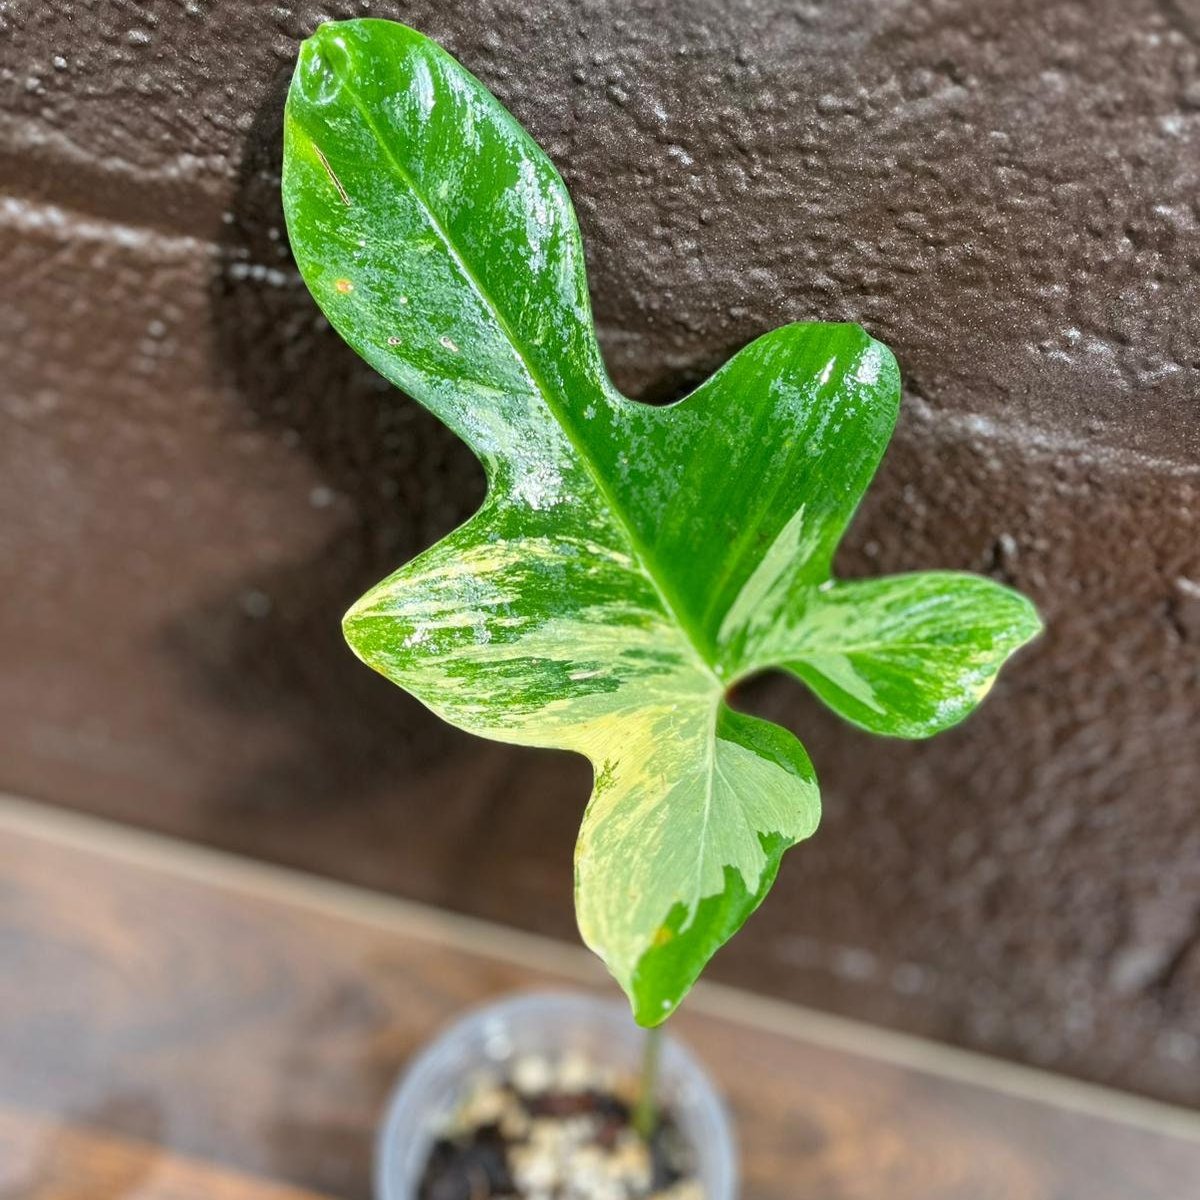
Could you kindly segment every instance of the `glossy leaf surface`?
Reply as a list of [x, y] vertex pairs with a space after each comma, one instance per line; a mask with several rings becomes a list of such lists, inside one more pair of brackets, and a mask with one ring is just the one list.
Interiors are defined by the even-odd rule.
[[731, 710], [724, 695], [737, 679], [771, 666], [789, 669], [840, 714], [874, 732], [921, 738], [962, 719], [986, 691], [1005, 657], [1039, 630], [1036, 613], [1021, 595], [985, 579], [946, 572], [840, 584], [830, 581], [832, 554], [888, 442], [897, 414], [900, 381], [892, 354], [854, 325], [790, 325], [756, 340], [681, 403], [658, 409], [627, 400], [609, 383], [594, 335], [579, 234], [566, 188], [549, 160], [486, 89], [433, 42], [393, 22], [361, 20], [323, 26], [303, 47], [285, 112], [284, 201], [291, 243], [308, 287], [337, 330], [375, 368], [454, 429], [485, 465], [489, 496], [475, 517], [366, 594], [345, 617], [345, 634], [358, 655], [456, 726], [491, 738], [584, 753], [596, 771], [575, 857], [579, 929], [629, 994], [638, 1020], [657, 1024], [676, 1006], [713, 952], [738, 929], [772, 884], [783, 851], [815, 830], [820, 806], [815, 774], [803, 747], [789, 731]]

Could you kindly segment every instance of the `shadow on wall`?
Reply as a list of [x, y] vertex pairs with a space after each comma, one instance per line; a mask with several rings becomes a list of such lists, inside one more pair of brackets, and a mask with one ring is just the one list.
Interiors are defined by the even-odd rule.
[[169, 649], [211, 702], [245, 717], [251, 739], [263, 725], [284, 737], [286, 752], [255, 775], [238, 781], [218, 799], [216, 811], [293, 808], [362, 795], [387, 778], [402, 778], [443, 763], [469, 740], [357, 661], [342, 641], [339, 617], [359, 594], [470, 515], [483, 497], [483, 473], [466, 448], [422, 408], [390, 387], [348, 349], [320, 314], [299, 277], [287, 246], [279, 192], [282, 115], [290, 68], [276, 77], [249, 133], [235, 205], [225, 228], [210, 290], [218, 381], [245, 407], [232, 418], [242, 427], [258, 430], [309, 456], [319, 481], [306, 502], [317, 508], [333, 505], [349, 514], [334, 536], [309, 558], [258, 572], [190, 613], [167, 632]]

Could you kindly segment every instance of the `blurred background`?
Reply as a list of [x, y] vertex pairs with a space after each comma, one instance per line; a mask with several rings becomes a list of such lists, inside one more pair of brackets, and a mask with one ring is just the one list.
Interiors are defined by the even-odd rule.
[[677, 398], [751, 338], [788, 320], [855, 320], [895, 348], [907, 383], [898, 434], [838, 561], [844, 576], [941, 566], [983, 571], [1031, 594], [1049, 632], [1007, 668], [987, 705], [964, 726], [923, 745], [877, 740], [837, 723], [793, 681], [765, 678], [739, 699], [797, 732], [819, 768], [827, 811], [818, 837], [789, 854], [768, 902], [712, 964], [711, 976], [745, 988], [1189, 1105], [1200, 1105], [1200, 306], [1200, 7], [1192, 0], [636, 0], [375, 0], [371, 3], [39, 3], [0, 5], [0, 256], [6, 281], [0, 308], [0, 789], [573, 941], [571, 849], [590, 781], [584, 761], [488, 743], [454, 731], [357, 663], [340, 641], [339, 614], [370, 584], [464, 519], [482, 499], [482, 471], [446, 429], [362, 365], [318, 315], [289, 257], [278, 196], [282, 99], [299, 40], [324, 17], [394, 16], [440, 40], [500, 97], [552, 156], [569, 184], [583, 228], [599, 336], [616, 383], [650, 402]]

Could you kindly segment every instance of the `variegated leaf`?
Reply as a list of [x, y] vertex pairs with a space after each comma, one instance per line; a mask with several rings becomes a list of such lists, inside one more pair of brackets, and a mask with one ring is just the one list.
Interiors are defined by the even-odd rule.
[[609, 383], [593, 332], [580, 238], [567, 191], [550, 161], [484, 87], [430, 40], [390, 21], [361, 20], [323, 26], [303, 47], [286, 110], [284, 197], [290, 239], [306, 283], [337, 330], [376, 369], [439, 416], [469, 444], [487, 469], [489, 498], [467, 523], [372, 590], [345, 617], [346, 635], [359, 656], [460, 728], [509, 742], [574, 749], [593, 762], [596, 780], [576, 851], [576, 901], [580, 930], [629, 994], [639, 1021], [654, 1025], [675, 1007], [710, 957], [764, 897], [786, 848], [814, 831], [820, 809], [815, 775], [804, 749], [791, 733], [727, 707], [729, 685], [763, 667], [786, 667], [847, 718], [877, 732], [922, 737], [961, 719], [983, 694], [1006, 656], [1039, 630], [1035, 611], [1019, 594], [979, 577], [935, 573], [856, 583], [831, 582], [832, 554], [891, 436], [900, 392], [893, 355], [854, 325], [790, 325], [759, 338], [681, 403], [658, 409], [627, 400]]

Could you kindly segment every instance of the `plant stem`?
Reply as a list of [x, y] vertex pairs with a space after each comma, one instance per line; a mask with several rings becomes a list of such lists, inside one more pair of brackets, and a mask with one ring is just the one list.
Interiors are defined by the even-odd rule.
[[644, 1040], [639, 1092], [633, 1115], [633, 1125], [635, 1130], [644, 1140], [649, 1141], [658, 1123], [657, 1088], [662, 1036], [662, 1026], [647, 1029]]

